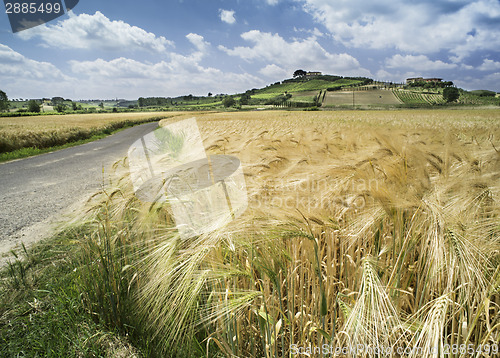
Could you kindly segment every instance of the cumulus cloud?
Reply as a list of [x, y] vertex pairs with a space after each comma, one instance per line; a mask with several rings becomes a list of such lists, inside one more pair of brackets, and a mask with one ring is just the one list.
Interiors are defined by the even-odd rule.
[[188, 55], [170, 53], [165, 60], [153, 63], [139, 61], [131, 58], [121, 57], [110, 60], [98, 59], [91, 61], [70, 61], [64, 67], [65, 73], [51, 63], [32, 60], [4, 45], [0, 44], [0, 77], [2, 81], [2, 89], [11, 97], [35, 98], [57, 96], [68, 98], [123, 98], [134, 99], [140, 96], [174, 96], [185, 94], [205, 95], [209, 92], [216, 93], [233, 93], [240, 92], [252, 87], [260, 87], [267, 83], [261, 79], [248, 73], [225, 72], [216, 68], [200, 65], [201, 49], [208, 44], [201, 36], [192, 33], [186, 37], [196, 46], [198, 50]]
[[492, 60], [486, 59], [485, 59], [482, 64], [482, 65], [478, 67], [479, 70], [484, 71], [493, 71], [500, 70], [500, 62]]
[[335, 39], [348, 47], [380, 49], [394, 48], [401, 51], [423, 53], [435, 53], [447, 49], [457, 62], [477, 50], [498, 50], [500, 46], [500, 27], [496, 26], [500, 20], [500, 3], [496, 0], [459, 0], [455, 1], [441, 0], [423, 1], [403, 0], [396, 2], [389, 0], [341, 0], [333, 2], [329, 0], [298, 0], [304, 4], [304, 9], [308, 12], [319, 22], [325, 25]]
[[134, 51], [145, 50], [157, 53], [164, 53], [168, 47], [174, 44], [162, 36], [157, 36], [138, 27], [130, 25], [122, 21], [112, 21], [100, 12], [98, 11], [93, 15], [83, 14], [77, 15], [70, 15], [70, 18], [53, 25], [42, 25], [19, 33], [18, 36], [24, 39], [38, 38], [41, 42], [43, 46], [67, 49], [98, 49], [112, 51], [122, 51], [125, 49]]
[[357, 59], [345, 53], [339, 54], [328, 53], [317, 41], [316, 37], [314, 36], [301, 40], [296, 39], [288, 42], [278, 34], [267, 33], [257, 30], [253, 30], [240, 35], [244, 40], [251, 43], [251, 47], [240, 46], [230, 49], [219, 45], [219, 49], [231, 56], [239, 57], [248, 62], [259, 61], [271, 63], [285, 69], [289, 72], [302, 67], [327, 73], [344, 74], [368, 76], [370, 75], [369, 71], [361, 67]]
[[[197, 61], [201, 61], [208, 53], [211, 45], [210, 43], [205, 41], [203, 36], [202, 36], [198, 34], [190, 33], [185, 37], [193, 44], [197, 51], [193, 52], [190, 56]], [[173, 57], [176, 54], [172, 54]]]
[[407, 55], [403, 56], [398, 54], [386, 60], [386, 68], [401, 68], [412, 69], [418, 71], [427, 71], [440, 70], [453, 69], [459, 66], [455, 64], [446, 63], [440, 60], [432, 61], [427, 56], [423, 55]]
[[375, 80], [384, 81], [399, 83], [404, 81], [404, 78], [415, 77], [415, 73], [411, 73], [411, 75], [405, 74], [405, 75], [398, 72], [391, 71], [391, 72], [382, 69], [377, 71]]
[[210, 43], [206, 42], [204, 39], [204, 37], [198, 34], [193, 33], [189, 33], [186, 37], [198, 50], [198, 51], [203, 52], [203, 53], [207, 51], [210, 45]]
[[60, 93], [67, 93], [68, 85], [74, 79], [66, 75], [53, 64], [46, 62], [41, 62], [30, 59], [15, 51], [6, 45], [0, 44], [0, 77], [2, 80], [2, 89], [11, 94], [10, 97], [35, 97], [40, 94], [36, 93], [42, 87], [48, 92], [53, 94]]
[[[242, 91], [254, 86], [259, 86], [263, 84], [261, 79], [247, 73], [241, 74], [225, 72], [215, 68], [201, 66], [196, 55], [185, 56], [173, 53], [168, 61], [162, 61], [155, 63], [147, 63], [123, 57], [108, 61], [101, 59], [93, 61], [71, 61], [70, 64], [72, 72], [86, 78], [86, 89], [92, 93], [103, 93], [103, 96], [109, 97], [109, 95], [126, 98], [135, 98], [139, 92], [141, 96], [174, 96], [191, 93], [198, 95], [203, 95], [209, 92], [221, 92], [228, 93]], [[109, 84], [108, 88], [101, 84]]]
[[5, 45], [0, 44], [0, 74], [3, 79], [13, 79], [17, 80], [26, 79], [30, 79], [40, 81], [68, 80], [70, 78], [65, 75], [55, 66], [47, 62], [40, 62], [27, 58], [9, 47]]
[[277, 5], [279, 1], [280, 0], [266, 0], [267, 4], [272, 5]]
[[235, 11], [231, 10], [227, 10], [221, 9], [220, 12], [220, 17], [221, 21], [222, 21], [229, 24], [234, 24], [236, 21], [234, 14], [235, 16]]
[[274, 64], [272, 64], [266, 66], [258, 71], [258, 72], [267, 77], [270, 78], [276, 79], [277, 78], [283, 78], [290, 77], [290, 72], [285, 69], [281, 67]]
[[470, 90], [486, 89], [487, 90], [498, 91], [498, 84], [500, 81], [500, 71], [493, 73], [483, 76], [461, 76], [453, 81], [456, 86]]

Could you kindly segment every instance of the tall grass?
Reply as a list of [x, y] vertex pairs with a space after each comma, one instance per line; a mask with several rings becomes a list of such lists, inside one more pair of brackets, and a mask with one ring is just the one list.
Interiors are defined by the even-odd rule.
[[[278, 118], [268, 118], [269, 114], [205, 115], [199, 123], [208, 150], [213, 154], [234, 154], [244, 163], [250, 205], [246, 214], [217, 232], [182, 241], [176, 232], [169, 208], [161, 204], [143, 204], [136, 199], [126, 174], [116, 181], [115, 186], [95, 197], [89, 217], [95, 228], [93, 234], [82, 239], [81, 284], [88, 310], [110, 325], [130, 334], [137, 344], [144, 343], [151, 356], [203, 356], [280, 357], [306, 351], [317, 358], [345, 348], [347, 357], [399, 356], [396, 349], [408, 349], [408, 356], [429, 357], [441, 356], [464, 357], [468, 354], [450, 347], [475, 347], [474, 356], [495, 357], [492, 347], [500, 341], [500, 245], [499, 197], [500, 157], [491, 140], [500, 136], [499, 129], [487, 123], [498, 123], [498, 114], [452, 122], [444, 115], [438, 122], [425, 117], [433, 112], [399, 112], [415, 116], [391, 123], [383, 118], [347, 123], [334, 115], [275, 114]], [[116, 165], [126, 171], [126, 160]]]

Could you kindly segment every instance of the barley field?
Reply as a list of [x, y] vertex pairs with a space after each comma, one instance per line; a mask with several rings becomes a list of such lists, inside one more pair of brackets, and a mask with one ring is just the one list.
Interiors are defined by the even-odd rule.
[[[238, 156], [242, 163], [250, 203], [245, 213], [222, 229], [187, 240], [179, 238], [169, 206], [160, 203], [144, 204], [135, 197], [127, 172], [127, 159], [117, 163], [115, 185], [92, 198], [86, 218], [94, 230], [80, 240], [83, 249], [79, 277], [85, 307], [109, 325], [129, 334], [137, 342], [147, 342], [150, 356], [251, 357], [333, 356], [358, 357], [499, 357], [500, 328], [500, 114], [498, 110], [419, 110], [415, 111], [253, 112], [196, 114], [196, 119], [208, 153]], [[188, 114], [163, 121], [165, 125], [193, 115]]]
[[8, 152], [23, 148], [30, 147], [45, 148], [65, 144], [68, 142], [86, 139], [97, 133], [107, 130], [111, 131], [122, 127], [127, 124], [144, 122], [154, 118], [159, 119], [177, 115], [173, 112], [167, 114], [160, 112], [141, 112], [139, 113], [116, 113], [61, 115], [55, 115], [24, 117], [6, 117], [0, 118], [0, 153]]

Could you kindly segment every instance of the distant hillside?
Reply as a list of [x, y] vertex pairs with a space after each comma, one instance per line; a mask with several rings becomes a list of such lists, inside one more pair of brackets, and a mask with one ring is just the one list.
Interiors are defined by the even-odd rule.
[[[209, 93], [205, 96], [186, 95], [174, 97], [141, 97], [136, 100], [97, 100], [75, 101], [61, 99], [60, 106], [53, 105], [49, 99], [38, 99], [44, 114], [145, 111], [168, 110], [201, 110], [240, 109], [307, 108], [311, 109], [324, 108], [405, 108], [459, 105], [482, 106], [500, 106], [500, 94], [486, 90], [466, 91], [459, 88], [460, 98], [452, 103], [446, 103], [443, 97], [444, 88], [453, 86], [453, 82], [414, 82], [407, 84], [374, 81], [373, 79], [362, 77], [346, 77], [331, 75], [324, 75], [302, 71], [308, 75], [302, 75], [280, 81], [261, 88], [250, 89], [243, 93], [230, 95]], [[27, 100], [11, 100], [9, 113], [0, 113], [0, 117], [7, 116], [28, 115]]]
[[[421, 87], [414, 83], [410, 85], [396, 84], [385, 82], [377, 82], [370, 78], [358, 77], [347, 77], [328, 75], [317, 75], [313, 76], [299, 76], [274, 83], [260, 89], [254, 88], [242, 93], [231, 95], [220, 94], [216, 95], [200, 96], [186, 95], [173, 98], [156, 97], [140, 98], [136, 103], [142, 109], [159, 110], [163, 109], [180, 110], [214, 110], [225, 108], [249, 109], [262, 108], [356, 108], [430, 107], [448, 105], [443, 98], [443, 88], [454, 84], [448, 82], [433, 86], [427, 83]], [[460, 99], [451, 105], [498, 105], [499, 100], [493, 96], [495, 92], [485, 91], [478, 91], [468, 92], [460, 89]], [[122, 105], [130, 105], [129, 102]]]
[[[444, 100], [442, 95], [443, 89], [441, 88], [428, 88], [413, 87], [409, 88], [392, 89], [394, 94], [403, 104], [409, 106], [420, 106], [447, 105]], [[491, 91], [482, 90], [474, 91], [466, 91], [459, 88], [460, 98], [450, 105], [468, 105], [489, 106], [493, 105], [496, 106], [500, 105], [499, 99], [495, 97], [496, 93]]]
[[278, 82], [261, 89], [253, 91], [254, 95], [265, 94], [278, 94], [288, 92], [288, 93], [325, 90], [330, 89], [337, 89], [343, 87], [359, 86], [373, 83], [373, 79], [358, 77], [346, 77], [326, 75], [321, 75], [310, 78], [306, 77], [288, 79], [281, 82]]

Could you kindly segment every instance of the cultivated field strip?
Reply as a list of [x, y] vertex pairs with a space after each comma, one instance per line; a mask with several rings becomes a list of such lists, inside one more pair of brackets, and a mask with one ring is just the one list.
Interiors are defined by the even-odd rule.
[[419, 93], [410, 91], [402, 90], [393, 90], [394, 95], [402, 102], [400, 103], [409, 104], [428, 104], [432, 105], [437, 104], [441, 104], [445, 103], [442, 94]]

